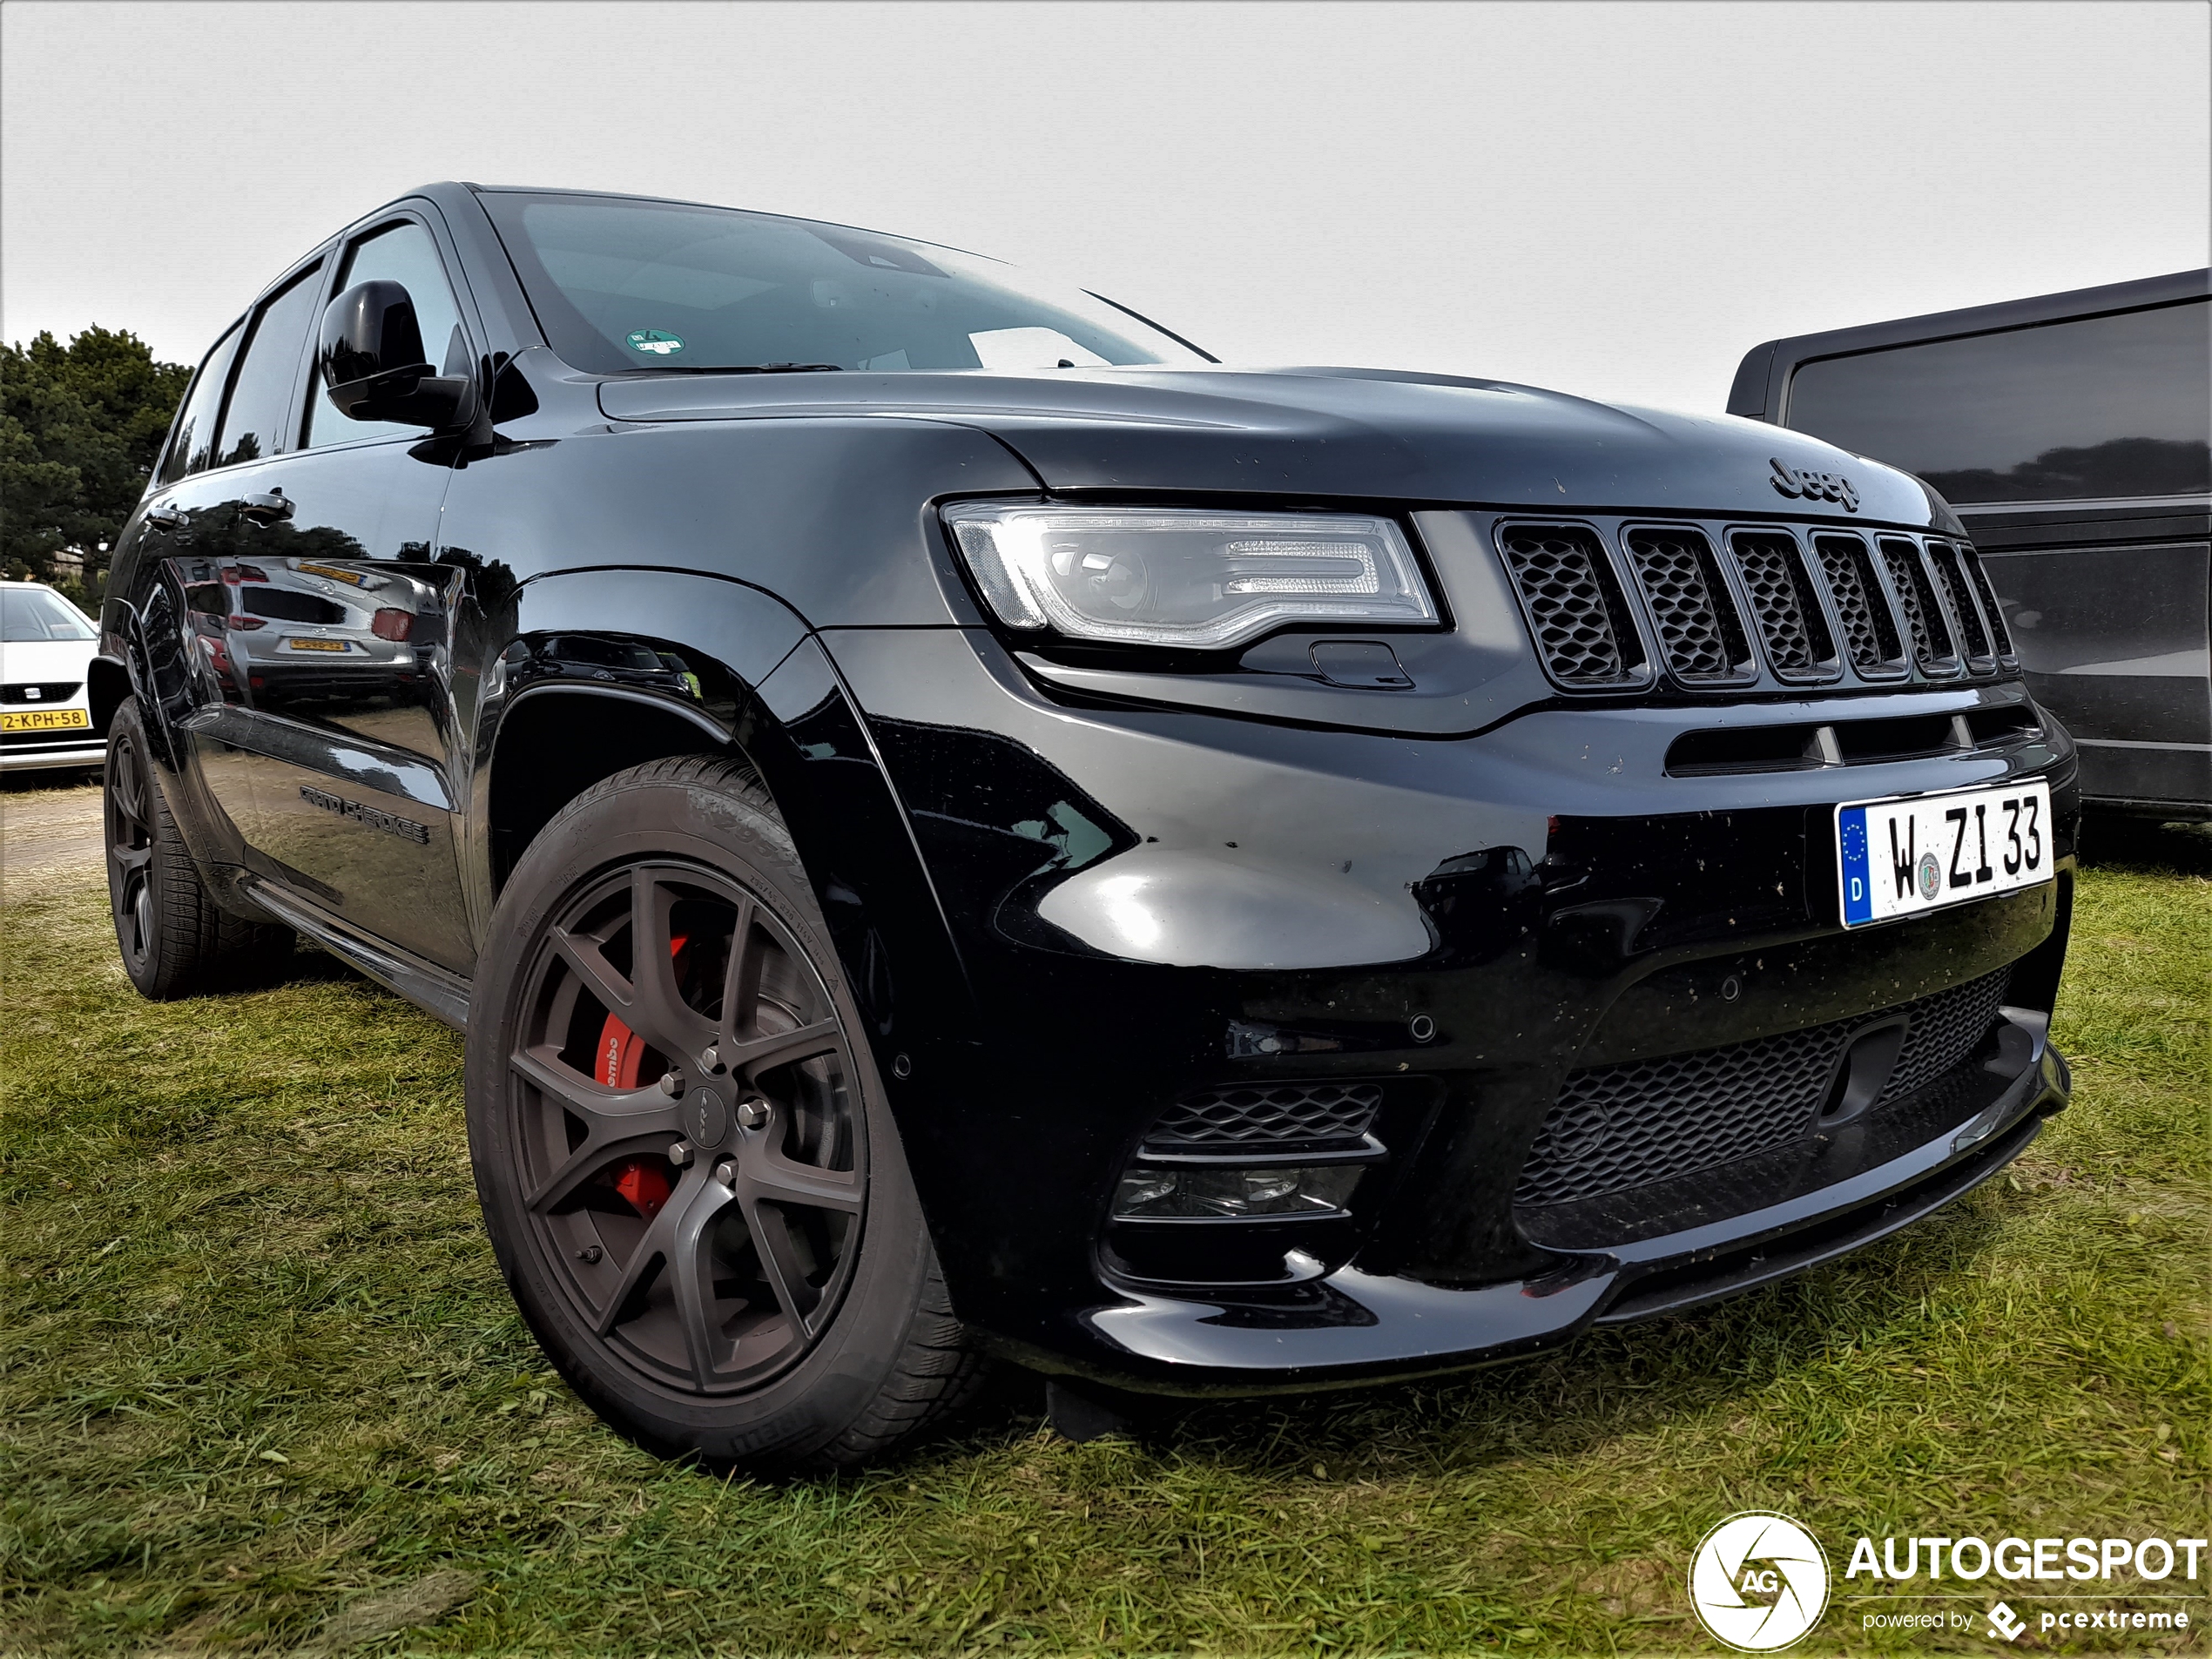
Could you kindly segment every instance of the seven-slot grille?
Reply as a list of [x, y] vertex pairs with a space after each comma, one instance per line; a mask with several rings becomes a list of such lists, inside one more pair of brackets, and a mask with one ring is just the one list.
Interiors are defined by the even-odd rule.
[[1844, 1048], [1857, 1033], [1902, 1013], [1908, 1021], [1904, 1044], [1875, 1109], [1916, 1093], [1970, 1058], [1994, 1023], [2010, 978], [2009, 968], [1898, 1008], [1707, 1050], [1577, 1070], [1568, 1075], [1530, 1150], [1514, 1197], [1516, 1204], [1539, 1206], [1593, 1198], [1696, 1173], [1792, 1143], [1811, 1132]]
[[1784, 684], [1813, 684], [1851, 674], [1869, 683], [1907, 678], [1987, 677], [2017, 666], [1997, 600], [1973, 548], [1946, 538], [1817, 531], [1800, 535], [1779, 526], [1732, 529], [1723, 536], [1693, 524], [1629, 524], [1613, 543], [1588, 524], [1504, 523], [1498, 541], [1550, 678], [1569, 690], [1615, 691], [1648, 685], [1658, 671], [1684, 690], [1750, 685], [1764, 667]]
[[1195, 1149], [1266, 1150], [1308, 1144], [1359, 1141], [1366, 1134], [1381, 1103], [1381, 1089], [1377, 1083], [1312, 1081], [1278, 1082], [1213, 1089], [1188, 1096], [1170, 1108], [1152, 1126], [1143, 1142], [1148, 1149], [1182, 1150]]

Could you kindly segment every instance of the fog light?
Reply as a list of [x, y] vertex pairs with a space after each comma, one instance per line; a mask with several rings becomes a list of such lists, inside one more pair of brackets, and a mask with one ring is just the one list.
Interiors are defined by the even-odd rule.
[[1121, 1177], [1111, 1214], [1116, 1220], [1213, 1219], [1252, 1217], [1317, 1218], [1343, 1214], [1363, 1166], [1355, 1163], [1249, 1168], [1198, 1167], [1171, 1170], [1141, 1168], [1128, 1170]]

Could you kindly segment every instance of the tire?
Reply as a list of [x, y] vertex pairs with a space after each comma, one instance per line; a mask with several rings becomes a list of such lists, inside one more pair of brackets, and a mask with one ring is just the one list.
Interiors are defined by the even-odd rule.
[[954, 1317], [874, 1064], [855, 1007], [788, 833], [750, 769], [718, 757], [655, 761], [604, 780], [571, 802], [530, 845], [498, 901], [472, 995], [466, 1073], [470, 1149], [486, 1224], [504, 1278], [543, 1349], [575, 1392], [617, 1430], [656, 1453], [765, 1473], [846, 1467], [874, 1458], [968, 1398], [984, 1369]]
[[234, 988], [269, 976], [291, 954], [295, 937], [290, 929], [234, 916], [219, 907], [199, 873], [167, 806], [149, 749], [142, 715], [134, 699], [125, 699], [111, 717], [103, 781], [103, 826], [111, 911], [125, 973], [139, 993], [150, 1000], [166, 1001]]

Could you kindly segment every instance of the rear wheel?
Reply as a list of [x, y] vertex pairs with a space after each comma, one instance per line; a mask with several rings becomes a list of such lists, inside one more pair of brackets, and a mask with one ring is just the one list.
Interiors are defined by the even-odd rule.
[[733, 762], [698, 758], [655, 763], [605, 780], [573, 803], [535, 840], [501, 897], [472, 1004], [468, 1068], [470, 1142], [487, 1220], [505, 1276], [542, 1345], [579, 1394], [616, 1426], [656, 1450], [759, 1467], [849, 1464], [873, 1455], [961, 1399], [981, 1374], [950, 1307], [860, 1026], [790, 839], [758, 782]]
[[125, 972], [138, 992], [152, 1000], [170, 1000], [230, 988], [266, 973], [290, 955], [294, 941], [290, 929], [236, 918], [219, 907], [199, 876], [169, 810], [150, 755], [142, 717], [135, 700], [125, 700], [111, 718], [103, 787], [103, 815], [107, 871], [115, 928]]

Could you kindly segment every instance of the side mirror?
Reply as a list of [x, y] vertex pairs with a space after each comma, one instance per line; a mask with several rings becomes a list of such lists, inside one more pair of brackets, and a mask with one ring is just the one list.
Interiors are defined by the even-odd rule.
[[331, 302], [322, 315], [317, 360], [327, 397], [348, 419], [446, 429], [469, 426], [475, 421], [478, 395], [473, 377], [441, 376], [427, 360], [413, 301], [401, 283], [377, 279], [348, 288]]

